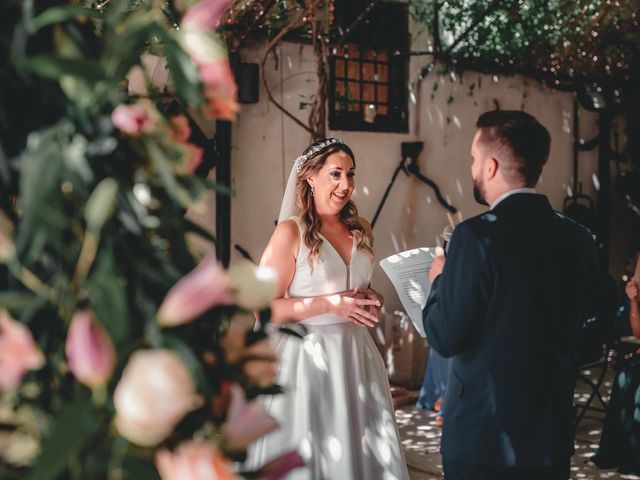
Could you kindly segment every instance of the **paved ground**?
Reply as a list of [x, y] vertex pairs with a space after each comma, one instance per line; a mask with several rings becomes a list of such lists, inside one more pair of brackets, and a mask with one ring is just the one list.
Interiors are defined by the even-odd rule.
[[[441, 458], [438, 452], [441, 430], [436, 426], [435, 413], [416, 409], [415, 406], [407, 406], [396, 411], [396, 416], [410, 474], [411, 480], [442, 480]], [[618, 479], [640, 480], [639, 476], [618, 474], [615, 470], [600, 470], [587, 460], [598, 446], [602, 425], [602, 414], [589, 413], [590, 417], [580, 423], [576, 437], [576, 453], [573, 458], [572, 467], [572, 479], [583, 480]], [[578, 403], [584, 402], [587, 390], [579, 384], [576, 399]], [[610, 388], [611, 382], [605, 382], [606, 386]]]

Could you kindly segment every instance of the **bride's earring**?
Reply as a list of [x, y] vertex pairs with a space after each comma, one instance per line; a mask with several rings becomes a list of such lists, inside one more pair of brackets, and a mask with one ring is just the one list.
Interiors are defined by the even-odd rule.
[[311, 189], [311, 196], [313, 197], [315, 193], [314, 187], [312, 184]]

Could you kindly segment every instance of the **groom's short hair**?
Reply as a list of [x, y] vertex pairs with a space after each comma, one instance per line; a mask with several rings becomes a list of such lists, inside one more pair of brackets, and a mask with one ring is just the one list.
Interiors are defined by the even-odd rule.
[[547, 129], [533, 116], [523, 111], [515, 110], [495, 110], [482, 113], [476, 123], [477, 128], [481, 131], [480, 140], [484, 145], [496, 152], [496, 159], [500, 162], [508, 180], [514, 181], [523, 178], [528, 186], [533, 186], [537, 183], [550, 152], [550, 135]]

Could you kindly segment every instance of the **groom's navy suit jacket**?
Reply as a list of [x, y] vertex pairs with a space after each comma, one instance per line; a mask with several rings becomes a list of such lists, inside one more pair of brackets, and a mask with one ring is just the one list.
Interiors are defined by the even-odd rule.
[[569, 458], [573, 451], [573, 397], [576, 369], [576, 344], [582, 322], [593, 314], [597, 263], [594, 241], [586, 229], [554, 211], [545, 196], [531, 193], [515, 193], [502, 201], [492, 210], [459, 224], [454, 231], [443, 272], [434, 281], [423, 314], [423, 322], [430, 345], [443, 356], [452, 358], [445, 401], [441, 451], [443, 457], [459, 462], [497, 467], [552, 465]]

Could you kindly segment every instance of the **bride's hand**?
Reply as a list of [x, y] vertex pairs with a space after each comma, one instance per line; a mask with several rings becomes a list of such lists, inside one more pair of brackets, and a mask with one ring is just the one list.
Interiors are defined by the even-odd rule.
[[381, 308], [384, 304], [384, 297], [378, 292], [373, 289], [369, 288], [359, 288], [355, 289], [357, 294], [362, 294], [366, 295], [367, 298], [373, 299], [377, 299], [380, 303], [379, 307]]
[[367, 307], [375, 307], [379, 308], [381, 304], [380, 300], [363, 296], [363, 292], [358, 292], [358, 288], [353, 290], [339, 293], [329, 297], [329, 301], [332, 306], [333, 313], [346, 318], [359, 325], [363, 325], [373, 327], [378, 321], [377, 313], [375, 314], [367, 311]]
[[378, 292], [370, 288], [356, 288], [357, 294], [364, 294], [367, 298], [379, 301], [379, 305], [373, 305], [368, 309], [370, 313], [373, 313], [377, 318], [381, 309], [384, 304], [384, 297]]

